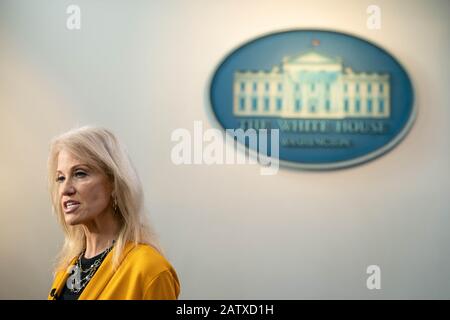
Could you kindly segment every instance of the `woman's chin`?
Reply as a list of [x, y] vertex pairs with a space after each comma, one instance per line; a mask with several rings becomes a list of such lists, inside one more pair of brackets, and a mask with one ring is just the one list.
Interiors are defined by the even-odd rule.
[[81, 224], [80, 218], [76, 216], [68, 215], [66, 213], [65, 220], [66, 224], [72, 226], [78, 225]]

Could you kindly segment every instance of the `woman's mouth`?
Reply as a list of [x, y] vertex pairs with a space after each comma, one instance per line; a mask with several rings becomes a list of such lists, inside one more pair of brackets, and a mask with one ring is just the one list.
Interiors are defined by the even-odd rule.
[[67, 200], [69, 201], [65, 201], [63, 205], [64, 212], [68, 214], [76, 211], [80, 205], [80, 203], [76, 201], [72, 200]]

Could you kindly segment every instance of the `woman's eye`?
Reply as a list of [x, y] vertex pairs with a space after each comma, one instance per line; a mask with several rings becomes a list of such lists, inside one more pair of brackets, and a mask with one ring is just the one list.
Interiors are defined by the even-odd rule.
[[81, 171], [77, 171], [76, 173], [75, 171], [75, 176], [78, 177], [85, 177], [87, 174], [85, 172]]
[[56, 182], [62, 182], [64, 179], [64, 177], [62, 176], [60, 176], [56, 178]]

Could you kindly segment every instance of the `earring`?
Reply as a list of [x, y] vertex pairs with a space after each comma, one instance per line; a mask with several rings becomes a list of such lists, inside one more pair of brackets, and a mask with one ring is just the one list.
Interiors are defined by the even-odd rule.
[[113, 197], [113, 209], [115, 214], [117, 214], [117, 209], [118, 205], [117, 204], [117, 198], [115, 197]]

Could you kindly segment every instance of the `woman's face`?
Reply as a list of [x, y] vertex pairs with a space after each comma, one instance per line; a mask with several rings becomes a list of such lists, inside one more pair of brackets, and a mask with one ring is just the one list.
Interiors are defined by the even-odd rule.
[[59, 152], [58, 158], [56, 182], [58, 185], [58, 192], [60, 200], [60, 204], [64, 213], [66, 223], [69, 225], [86, 224], [103, 214], [112, 214], [111, 197], [111, 185], [106, 175], [93, 169], [64, 149]]

